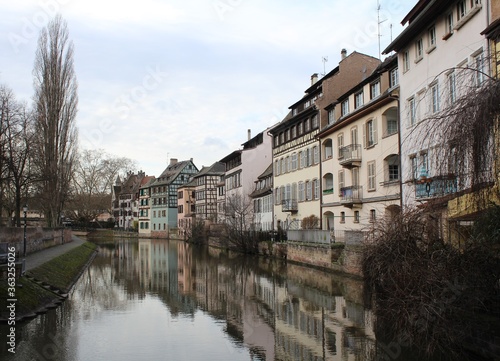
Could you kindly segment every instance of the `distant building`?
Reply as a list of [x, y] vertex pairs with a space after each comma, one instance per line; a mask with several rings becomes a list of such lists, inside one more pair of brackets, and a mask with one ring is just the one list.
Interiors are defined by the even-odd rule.
[[178, 187], [188, 183], [190, 180], [198, 171], [197, 167], [193, 163], [192, 159], [180, 162], [176, 159], [172, 158], [169, 165], [157, 179], [151, 185], [151, 237], [167, 238], [171, 228], [177, 228], [177, 214], [178, 206], [177, 202], [178, 192], [177, 194]]
[[115, 226], [126, 230], [137, 229], [138, 225], [138, 215], [139, 209], [138, 205], [139, 193], [139, 189], [142, 181], [146, 176], [144, 172], [140, 171], [136, 174], [129, 172], [127, 173], [125, 178], [122, 182], [119, 176], [118, 176], [112, 189], [112, 211], [115, 222]]
[[202, 221], [207, 225], [217, 222], [217, 194], [218, 190], [217, 186], [222, 175], [223, 177], [225, 173], [225, 164], [220, 162], [215, 162], [214, 164], [208, 167], [203, 167], [193, 178], [195, 185], [195, 209], [196, 219]]
[[271, 162], [267, 169], [256, 179], [254, 191], [249, 195], [253, 200], [253, 214], [254, 218], [253, 223], [253, 229], [260, 231], [268, 231], [273, 230], [273, 182], [273, 166]]
[[150, 202], [151, 194], [151, 186], [155, 181], [155, 176], [147, 176], [143, 178], [139, 191], [139, 224], [138, 231], [140, 236], [150, 236], [151, 232], [151, 226], [150, 228], [151, 220], [151, 206]]
[[177, 221], [178, 233], [181, 238], [185, 238], [189, 236], [194, 222], [196, 217], [195, 194], [196, 183], [194, 179], [185, 184], [178, 187], [178, 195], [177, 200], [178, 208]]

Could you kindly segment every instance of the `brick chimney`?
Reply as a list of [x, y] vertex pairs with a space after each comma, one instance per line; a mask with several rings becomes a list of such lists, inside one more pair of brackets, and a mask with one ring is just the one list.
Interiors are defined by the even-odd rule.
[[249, 129], [248, 128], [247, 133], [248, 140], [251, 140], [251, 129]]
[[341, 60], [344, 60], [346, 58], [347, 54], [347, 51], [344, 47], [341, 51]]
[[178, 159], [176, 158], [170, 158], [170, 164], [168, 165], [172, 166], [178, 163]]

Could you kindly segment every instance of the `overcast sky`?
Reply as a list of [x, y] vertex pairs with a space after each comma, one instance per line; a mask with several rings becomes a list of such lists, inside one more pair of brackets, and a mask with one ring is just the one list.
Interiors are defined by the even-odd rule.
[[[339, 64], [341, 48], [378, 57], [377, 16], [377, 0], [315, 0], [298, 2], [277, 0], [68, 0], [2, 1], [0, 5], [0, 84], [12, 88], [18, 99], [30, 102], [33, 93], [32, 70], [39, 32], [57, 12], [68, 22], [69, 35], [75, 46], [75, 66], [79, 87], [79, 109], [77, 120], [80, 147], [86, 149], [103, 149], [110, 154], [132, 158], [149, 175], [158, 176], [168, 164], [168, 158], [192, 159], [198, 167], [210, 165], [237, 149], [247, 140], [247, 128], [254, 135], [281, 120], [286, 115], [289, 106], [301, 98], [313, 73], [328, 72]], [[381, 42], [382, 51], [395, 37], [402, 31], [401, 21], [417, 0], [380, 0]]]

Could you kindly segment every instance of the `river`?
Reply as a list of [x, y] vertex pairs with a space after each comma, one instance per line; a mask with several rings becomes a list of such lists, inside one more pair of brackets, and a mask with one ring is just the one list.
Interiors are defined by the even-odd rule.
[[[4, 341], [0, 349], [0, 360], [112, 361], [117, 360], [226, 360], [230, 361], [247, 360], [414, 360], [409, 356], [402, 355], [400, 346], [393, 342], [376, 342], [372, 312], [363, 306], [363, 286], [361, 281], [297, 265], [277, 263], [268, 259], [225, 254], [216, 249], [203, 248], [182, 242], [144, 239], [132, 240], [96, 240], [100, 248], [95, 260], [78, 281], [63, 305], [22, 325], [17, 325], [16, 354], [9, 354]], [[3, 335], [6, 329], [2, 324], [1, 329]]]

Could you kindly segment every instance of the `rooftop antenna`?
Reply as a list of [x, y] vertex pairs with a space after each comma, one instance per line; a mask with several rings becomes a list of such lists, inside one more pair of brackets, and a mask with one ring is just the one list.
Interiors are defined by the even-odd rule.
[[[381, 34], [380, 25], [388, 19], [385, 19], [381, 21], [380, 18], [380, 11], [381, 7], [380, 2], [381, 1], [377, 0], [377, 13], [378, 31], [378, 38], [379, 60], [381, 60]], [[392, 30], [392, 26], [391, 24], [391, 28]]]
[[391, 44], [393, 40], [393, 35], [392, 31], [393, 25], [391, 22], [390, 27], [390, 32]]
[[322, 58], [323, 66], [324, 70], [322, 74], [323, 78], [326, 74], [326, 67], [325, 65], [328, 60], [328, 57], [327, 56], [323, 56]]

